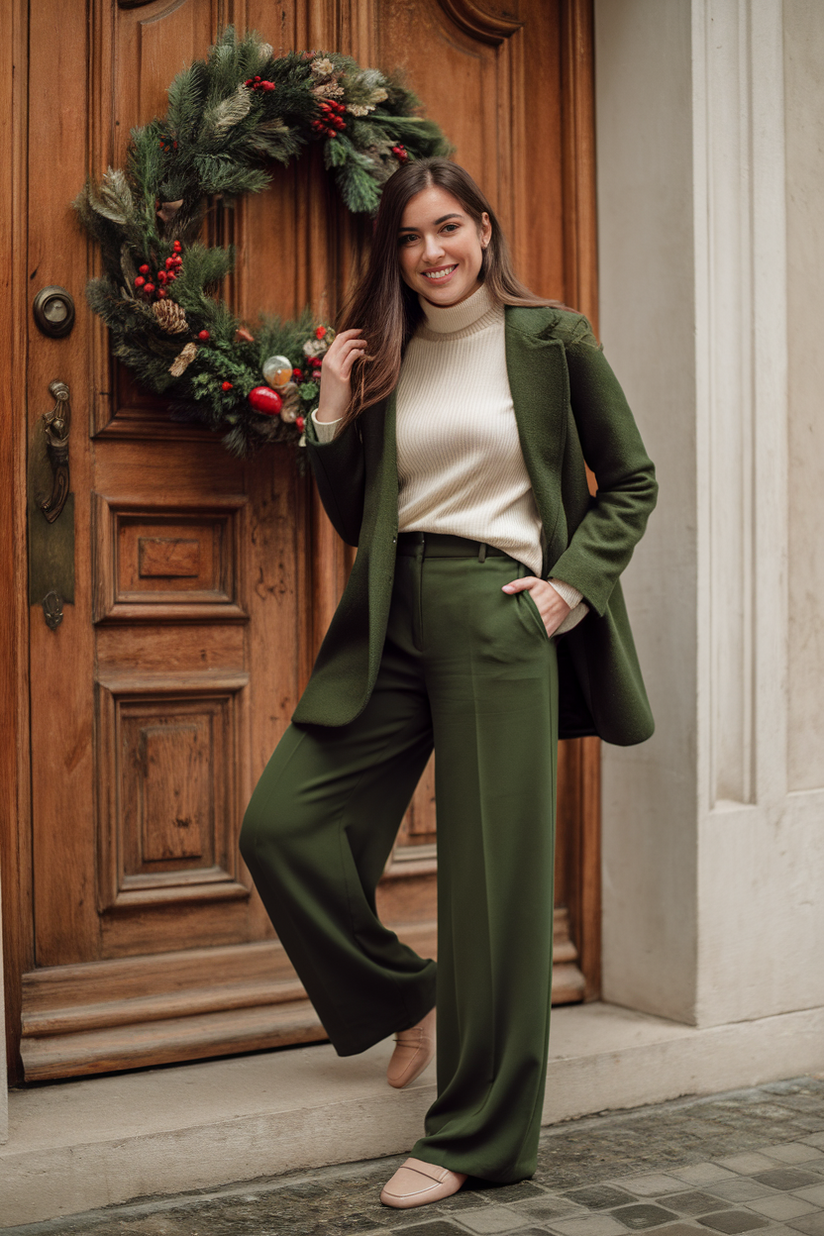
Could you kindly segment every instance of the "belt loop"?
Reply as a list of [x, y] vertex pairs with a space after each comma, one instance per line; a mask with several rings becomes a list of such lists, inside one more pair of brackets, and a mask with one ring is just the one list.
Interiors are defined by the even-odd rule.
[[478, 562], [482, 564], [485, 562], [487, 554], [487, 544], [481, 542], [478, 555]]

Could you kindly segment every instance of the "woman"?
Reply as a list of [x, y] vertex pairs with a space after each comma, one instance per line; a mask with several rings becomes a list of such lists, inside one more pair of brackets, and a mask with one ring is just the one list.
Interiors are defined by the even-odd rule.
[[[621, 745], [645, 740], [653, 725], [617, 581], [656, 501], [654, 474], [625, 399], [584, 318], [536, 297], [515, 278], [495, 213], [466, 172], [444, 159], [409, 163], [388, 180], [378, 213], [370, 261], [342, 328], [324, 359], [320, 400], [307, 434], [310, 457], [324, 506], [342, 538], [359, 547], [355, 565], [301, 701], [250, 802], [240, 845], [272, 921], [339, 1055], [360, 1052], [394, 1032], [397, 1040], [387, 1079], [398, 1088], [414, 1080], [431, 1059], [436, 1005], [438, 1096], [426, 1117], [424, 1134], [380, 1196], [385, 1205], [404, 1208], [442, 1199], [461, 1188], [468, 1175], [506, 1183], [525, 1178], [535, 1170], [548, 1047], [551, 970], [556, 749], [558, 737], [594, 733]], [[439, 960], [437, 967], [400, 943], [375, 915], [375, 892], [401, 818], [434, 744], [437, 754]], [[588, 495], [584, 457], [598, 478], [597, 497]]]

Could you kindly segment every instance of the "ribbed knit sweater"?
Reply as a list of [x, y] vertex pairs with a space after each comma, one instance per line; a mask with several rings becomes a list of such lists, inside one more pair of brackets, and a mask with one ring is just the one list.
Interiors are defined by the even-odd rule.
[[[542, 560], [541, 523], [522, 453], [506, 369], [503, 306], [494, 304], [484, 284], [471, 296], [455, 306], [437, 307], [421, 298], [425, 319], [409, 343], [403, 361], [396, 397], [396, 430], [399, 491], [399, 530], [455, 534], [497, 546], [540, 577]], [[557, 632], [567, 631], [588, 613], [579, 591], [553, 578], [550, 582], [573, 608]], [[331, 439], [337, 423], [314, 420], [320, 441]]]

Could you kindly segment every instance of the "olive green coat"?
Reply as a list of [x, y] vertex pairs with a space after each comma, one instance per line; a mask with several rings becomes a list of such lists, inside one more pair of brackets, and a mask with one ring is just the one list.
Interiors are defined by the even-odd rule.
[[[558, 640], [560, 684], [560, 736], [591, 734], [624, 746], [648, 739], [654, 726], [618, 580], [646, 526], [658, 494], [654, 471], [621, 388], [582, 316], [550, 308], [507, 308], [505, 329], [507, 370], [522, 449], [544, 531], [543, 577], [556, 577], [581, 591], [591, 611], [579, 625]], [[309, 455], [323, 504], [339, 535], [359, 550], [346, 589], [324, 640], [310, 680], [294, 714], [293, 721], [338, 726], [352, 721], [366, 706], [378, 672], [390, 607], [398, 528], [398, 488], [395, 435], [395, 395], [365, 411], [358, 421], [329, 443], [319, 444], [310, 422], [307, 434]], [[585, 459], [598, 479], [597, 495], [592, 499], [587, 486]]]

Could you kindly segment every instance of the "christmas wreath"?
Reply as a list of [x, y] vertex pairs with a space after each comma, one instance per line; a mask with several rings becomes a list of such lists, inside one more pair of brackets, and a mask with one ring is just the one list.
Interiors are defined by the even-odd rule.
[[262, 191], [272, 177], [267, 165], [290, 162], [309, 142], [322, 141], [324, 161], [349, 212], [375, 212], [387, 177], [409, 159], [450, 152], [439, 126], [417, 114], [418, 100], [395, 76], [359, 67], [352, 59], [331, 52], [291, 52], [279, 57], [253, 32], [241, 38], [228, 27], [204, 60], [193, 63], [169, 86], [167, 114], [132, 132], [126, 169], [108, 169], [99, 184], [88, 182], [75, 204], [81, 220], [101, 246], [104, 274], [89, 283], [88, 300], [110, 329], [113, 354], [151, 391], [169, 398], [171, 415], [222, 431], [226, 447], [240, 457], [264, 442], [300, 440], [305, 417], [317, 401], [321, 360], [335, 333], [306, 311], [297, 322], [265, 317], [250, 331], [217, 295], [219, 283], [233, 267], [232, 249], [208, 247], [200, 238], [208, 204]]

